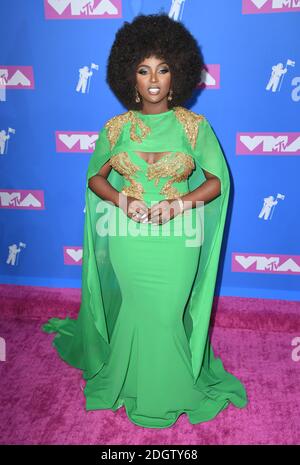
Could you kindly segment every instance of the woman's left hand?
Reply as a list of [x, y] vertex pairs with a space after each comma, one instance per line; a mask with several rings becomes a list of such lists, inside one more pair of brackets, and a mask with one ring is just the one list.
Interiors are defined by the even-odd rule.
[[178, 215], [181, 211], [180, 204], [177, 199], [165, 199], [152, 206], [149, 210], [148, 219], [152, 224], [163, 224]]

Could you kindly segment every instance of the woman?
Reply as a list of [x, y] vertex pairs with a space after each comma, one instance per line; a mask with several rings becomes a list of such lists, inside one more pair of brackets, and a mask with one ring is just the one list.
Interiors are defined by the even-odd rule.
[[192, 424], [210, 420], [231, 403], [240, 408], [248, 404], [244, 385], [234, 376], [226, 371], [220, 359], [215, 358], [208, 334], [210, 316], [230, 187], [227, 167], [219, 144], [206, 118], [183, 107], [182, 103], [190, 98], [200, 78], [204, 63], [196, 41], [186, 28], [163, 13], [158, 15], [138, 15], [130, 25], [127, 21], [117, 34], [108, 61], [107, 82], [128, 111], [109, 119], [101, 130], [88, 168], [86, 190], [86, 212], [83, 250], [82, 299], [78, 320], [53, 318], [42, 327], [45, 331], [58, 333], [53, 342], [62, 360], [84, 371], [86, 410], [107, 409], [115, 410], [124, 405], [130, 421], [138, 425], [151, 428], [165, 428], [175, 423], [180, 414], [186, 413]]

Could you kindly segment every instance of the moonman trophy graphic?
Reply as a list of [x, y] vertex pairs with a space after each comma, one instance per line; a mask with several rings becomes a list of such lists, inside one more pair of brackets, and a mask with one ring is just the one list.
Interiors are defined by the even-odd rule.
[[271, 219], [276, 205], [278, 204], [278, 199], [284, 200], [285, 199], [285, 195], [278, 193], [275, 200], [273, 195], [264, 198], [264, 204], [258, 217], [263, 219], [266, 220]]
[[8, 141], [10, 138], [10, 133], [15, 134], [15, 129], [11, 128], [8, 128], [7, 134], [5, 130], [1, 130], [0, 133], [0, 155], [6, 154], [8, 149]]
[[93, 72], [89, 70], [91, 69], [99, 70], [99, 65], [92, 63], [90, 67], [90, 69], [89, 68], [88, 66], [85, 66], [79, 69], [79, 78], [78, 83], [76, 89], [77, 92], [80, 92], [84, 94], [89, 92], [90, 80], [90, 79], [93, 74]]
[[26, 247], [26, 245], [24, 243], [20, 242], [19, 245], [20, 247], [17, 246], [17, 244], [13, 244], [8, 247], [9, 251], [8, 257], [6, 261], [6, 263], [11, 265], [14, 266], [18, 264], [18, 255], [21, 250], [21, 247]]
[[185, 0], [172, 0], [172, 3], [168, 16], [176, 21], [180, 21], [182, 18]]
[[294, 67], [295, 65], [295, 61], [288, 59], [284, 68], [282, 63], [281, 62], [276, 65], [272, 66], [272, 71], [271, 76], [268, 83], [266, 87], [266, 90], [272, 90], [272, 92], [280, 91], [280, 90], [284, 76], [287, 73], [288, 69], [287, 67], [290, 66]]

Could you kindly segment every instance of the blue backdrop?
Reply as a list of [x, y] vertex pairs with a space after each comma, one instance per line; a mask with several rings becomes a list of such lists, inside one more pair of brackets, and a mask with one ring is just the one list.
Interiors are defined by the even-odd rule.
[[0, 17], [2, 36], [0, 58], [0, 283], [6, 283], [55, 287], [80, 287], [84, 215], [85, 175], [97, 134], [108, 118], [126, 111], [105, 83], [107, 58], [116, 33], [125, 20], [130, 22], [137, 13], [149, 14], [164, 11], [187, 26], [201, 46], [208, 68], [202, 79], [207, 88], [188, 108], [207, 117], [219, 139], [229, 166], [232, 180], [232, 193], [216, 294], [225, 295], [291, 299], [300, 300], [300, 199], [299, 184], [300, 162], [300, 51], [299, 46], [300, 2], [277, 0], [122, 0], [1, 0]]

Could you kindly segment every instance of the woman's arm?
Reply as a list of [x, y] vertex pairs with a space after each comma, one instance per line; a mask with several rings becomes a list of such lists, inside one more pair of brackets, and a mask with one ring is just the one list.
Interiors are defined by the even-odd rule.
[[135, 221], [139, 222], [139, 217], [135, 218], [134, 214], [138, 213], [146, 215], [148, 213], [148, 209], [145, 203], [142, 201], [133, 197], [126, 195], [112, 187], [111, 183], [105, 178], [107, 178], [112, 168], [108, 160], [101, 168], [96, 175], [90, 177], [88, 182], [88, 186], [96, 195], [100, 197], [104, 200], [111, 201], [115, 205], [123, 210], [125, 214], [131, 218]]
[[181, 198], [184, 203], [184, 209], [189, 209], [197, 206], [196, 202], [202, 201], [205, 204], [219, 196], [225, 187], [221, 184], [228, 180], [229, 183], [228, 171], [222, 150], [217, 138], [208, 120], [204, 117], [200, 122], [195, 149], [196, 156], [206, 179], [201, 185]]
[[98, 173], [90, 178], [88, 182], [88, 187], [98, 196], [105, 200], [111, 201], [114, 205], [119, 206], [119, 192], [114, 188], [112, 186], [107, 179], [108, 176], [112, 168], [108, 160], [101, 168]]
[[203, 201], [204, 204], [212, 200], [221, 194], [221, 183], [218, 177], [214, 175], [203, 169], [203, 172], [207, 180], [204, 182], [197, 188], [185, 195], [181, 196], [183, 203], [183, 211], [197, 206], [197, 201]]
[[[203, 169], [203, 172], [206, 178], [206, 181], [202, 183], [202, 185], [185, 195], [179, 197], [182, 201], [182, 207], [180, 206], [178, 200], [178, 207], [176, 206], [174, 211], [170, 216], [166, 216], [169, 221], [173, 216], [195, 207], [199, 205], [196, 203], [200, 201], [204, 202], [204, 204], [212, 200], [218, 196], [221, 192], [221, 183], [218, 177], [208, 172]], [[160, 204], [163, 202], [167, 202], [174, 207], [174, 199], [166, 199], [153, 206], [149, 215], [149, 219], [152, 223], [157, 224], [157, 223], [161, 224], [161, 220], [163, 219], [162, 214], [160, 210]], [[166, 214], [169, 215], [169, 212]]]

